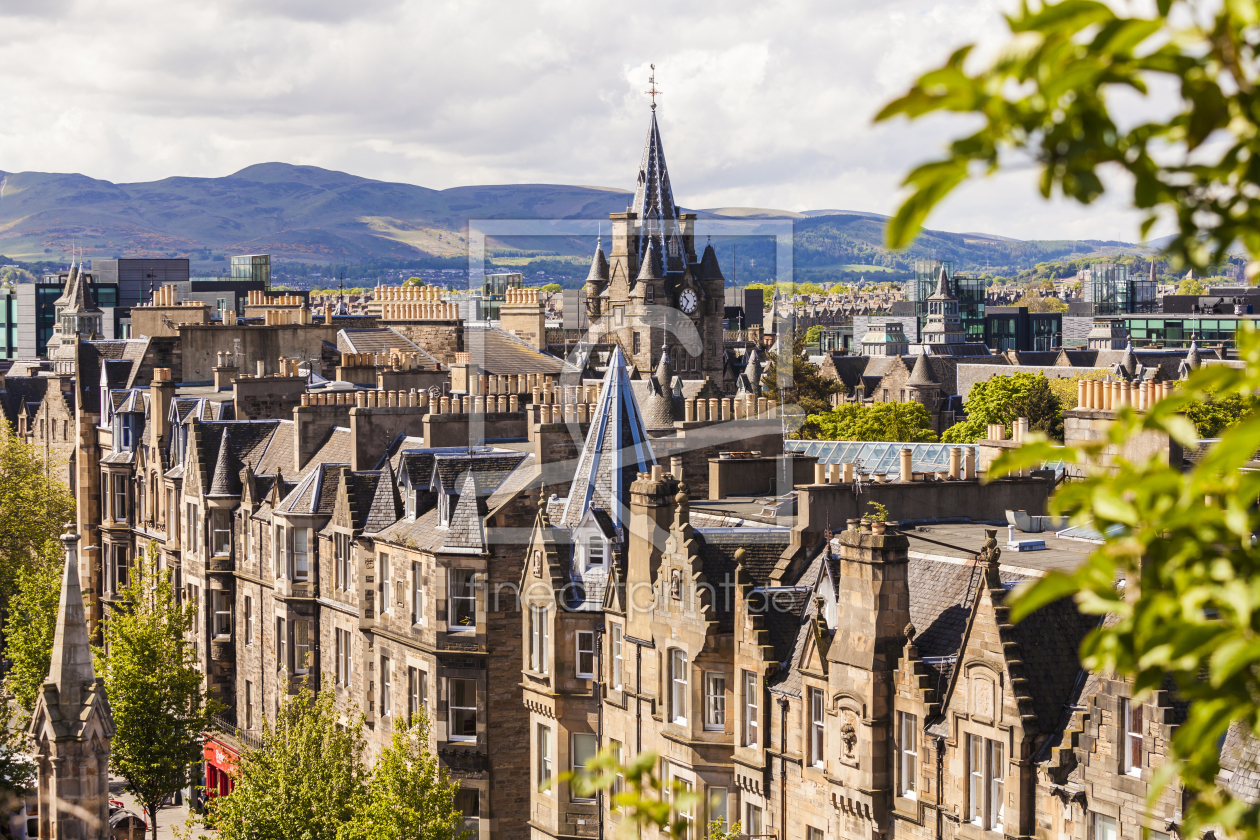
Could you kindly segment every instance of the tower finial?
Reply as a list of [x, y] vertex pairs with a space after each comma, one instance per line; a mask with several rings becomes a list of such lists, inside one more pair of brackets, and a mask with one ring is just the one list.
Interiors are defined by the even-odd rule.
[[651, 97], [651, 109], [654, 111], [656, 107], [655, 96], [663, 92], [655, 87], [654, 72], [655, 66], [654, 64], [650, 64], [651, 71], [649, 79], [650, 88], [647, 92]]

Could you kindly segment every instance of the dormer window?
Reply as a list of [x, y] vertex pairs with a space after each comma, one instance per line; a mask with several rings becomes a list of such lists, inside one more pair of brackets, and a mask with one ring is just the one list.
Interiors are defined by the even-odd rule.
[[587, 546], [587, 566], [603, 566], [605, 562], [606, 552], [606, 544], [603, 538], [597, 535], [593, 535], [588, 539]]

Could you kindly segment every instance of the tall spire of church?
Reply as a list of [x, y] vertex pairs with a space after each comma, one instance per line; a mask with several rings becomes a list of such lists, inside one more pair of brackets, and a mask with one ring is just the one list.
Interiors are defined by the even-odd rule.
[[678, 236], [677, 222], [680, 212], [675, 203], [657, 121], [655, 108], [653, 108], [649, 130], [637, 178], [636, 192], [631, 209], [636, 215], [642, 231], [639, 241], [639, 255], [640, 261], [647, 250], [647, 245], [650, 240], [659, 238], [658, 254], [663, 255], [672, 253], [665, 244]]

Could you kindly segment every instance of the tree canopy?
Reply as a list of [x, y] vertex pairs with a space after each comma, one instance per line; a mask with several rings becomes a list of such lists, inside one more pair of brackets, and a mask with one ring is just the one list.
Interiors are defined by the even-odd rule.
[[121, 601], [104, 621], [105, 651], [99, 659], [116, 727], [110, 754], [111, 769], [126, 780], [126, 785], [144, 809], [155, 840], [157, 836], [157, 810], [163, 802], [188, 784], [188, 766], [201, 760], [202, 738], [219, 706], [206, 696], [195, 651], [185, 637], [195, 624], [196, 604], [179, 604], [170, 570], [158, 568], [153, 544], [138, 556], [129, 584], [121, 591]]
[[921, 442], [934, 442], [938, 438], [931, 428], [931, 417], [923, 405], [913, 402], [877, 402], [869, 404], [845, 403], [830, 411], [809, 416], [800, 430], [800, 439], [863, 441]]
[[1059, 398], [1051, 388], [1045, 376], [1040, 373], [1020, 372], [1009, 375], [999, 375], [973, 385], [964, 402], [967, 419], [948, 428], [941, 436], [942, 441], [950, 443], [973, 443], [984, 438], [989, 424], [1001, 423], [1006, 426], [1008, 435], [1015, 420], [1021, 417], [1028, 418], [1030, 431], [1042, 432], [1060, 441], [1063, 436], [1062, 408]]
[[336, 708], [333, 690], [327, 688], [315, 694], [306, 686], [284, 700], [274, 727], [264, 725], [261, 746], [246, 748], [239, 759], [232, 794], [209, 799], [209, 819], [223, 840], [360, 840], [460, 840], [462, 815], [454, 803], [458, 788], [429, 749], [428, 721], [423, 712], [412, 727], [396, 720], [392, 739], [371, 769], [367, 768], [363, 716], [357, 713], [344, 717]]
[[28, 567], [47, 550], [60, 557], [61, 547], [58, 538], [65, 522], [75, 520], [74, 500], [68, 488], [56, 475], [62, 465], [46, 461], [36, 447], [21, 440], [10, 429], [7, 422], [0, 421], [0, 609], [17, 588], [19, 570]]
[[[823, 376], [818, 367], [803, 357], [806, 344], [804, 331], [798, 329], [789, 341], [783, 342], [790, 346], [790, 356], [780, 360], [780, 353], [774, 351], [768, 352], [769, 363], [767, 367], [763, 386], [774, 393], [769, 397], [773, 399], [781, 394], [783, 407], [798, 406], [805, 415], [815, 414], [831, 410], [831, 395], [845, 393], [846, 389], [842, 382]], [[781, 381], [779, 372], [782, 368], [784, 375]]]

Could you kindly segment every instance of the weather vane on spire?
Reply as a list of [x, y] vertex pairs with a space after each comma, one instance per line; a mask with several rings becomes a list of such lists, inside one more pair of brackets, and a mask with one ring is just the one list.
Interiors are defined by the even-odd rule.
[[655, 66], [654, 64], [650, 64], [651, 73], [649, 79], [650, 88], [647, 92], [652, 97], [651, 108], [654, 111], [656, 107], [655, 96], [662, 93], [659, 89], [655, 88], [654, 72]]

